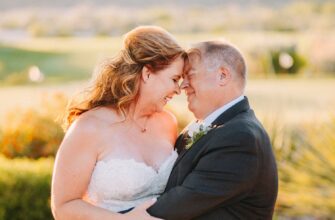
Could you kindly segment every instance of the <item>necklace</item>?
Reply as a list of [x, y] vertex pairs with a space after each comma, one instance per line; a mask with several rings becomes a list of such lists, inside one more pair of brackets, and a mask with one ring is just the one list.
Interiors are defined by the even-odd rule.
[[142, 127], [134, 118], [133, 120], [136, 126], [140, 128], [141, 133], [145, 133], [147, 130], [147, 126], [146, 128], [148, 120], [150, 116], [147, 116], [145, 121]]

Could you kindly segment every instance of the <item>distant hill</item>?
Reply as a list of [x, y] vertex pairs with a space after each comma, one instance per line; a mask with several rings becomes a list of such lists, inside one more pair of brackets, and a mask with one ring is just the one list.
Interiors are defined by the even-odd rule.
[[[210, 7], [218, 5], [233, 4], [237, 4], [242, 5], [247, 7], [253, 5], [263, 5], [276, 7], [281, 6], [294, 1], [294, 0], [235, 0], [234, 1], [230, 0], [171, 0], [167, 1], [147, 0], [0, 0], [0, 10], [14, 9], [16, 8], [39, 7], [69, 7], [78, 5], [83, 4], [90, 4], [96, 6], [103, 6], [112, 5], [132, 8], [133, 7], [144, 7], [168, 5], [179, 6], [183, 7], [194, 6]], [[315, 2], [323, 2], [323, 0], [308, 0]]]

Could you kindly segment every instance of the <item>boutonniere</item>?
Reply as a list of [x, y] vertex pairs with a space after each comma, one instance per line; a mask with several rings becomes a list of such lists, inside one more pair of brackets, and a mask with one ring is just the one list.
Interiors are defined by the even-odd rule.
[[193, 129], [195, 128], [189, 130], [189, 134], [187, 138], [185, 147], [187, 150], [191, 148], [192, 145], [196, 142], [202, 137], [205, 135], [211, 130], [216, 127], [216, 125], [204, 126], [202, 123], [197, 129]]

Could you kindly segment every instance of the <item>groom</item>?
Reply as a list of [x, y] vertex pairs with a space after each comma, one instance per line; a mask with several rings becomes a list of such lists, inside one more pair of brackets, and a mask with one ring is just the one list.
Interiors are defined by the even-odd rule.
[[169, 220], [186, 220], [190, 219], [205, 220], [219, 220], [242, 219], [248, 220], [261, 219], [272, 219], [278, 188], [277, 169], [269, 138], [264, 128], [255, 116], [254, 112], [250, 109], [247, 97], [243, 96], [246, 83], [246, 67], [244, 59], [238, 50], [230, 44], [217, 41], [199, 42], [189, 53], [189, 64], [181, 86], [187, 94], [188, 106], [198, 120], [202, 121], [200, 130], [200, 122], [191, 125], [192, 130], [187, 130], [177, 138], [176, 147], [180, 154], [174, 166], [164, 193], [147, 211], [153, 216]]

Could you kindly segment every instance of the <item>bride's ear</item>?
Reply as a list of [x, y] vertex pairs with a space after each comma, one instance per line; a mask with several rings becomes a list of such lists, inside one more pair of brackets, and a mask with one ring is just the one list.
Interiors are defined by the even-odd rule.
[[227, 68], [221, 67], [220, 66], [219, 71], [217, 75], [217, 79], [218, 81], [220, 86], [224, 86], [225, 85], [229, 82], [231, 78], [231, 74], [229, 70]]
[[149, 80], [150, 76], [152, 73], [150, 69], [146, 66], [145, 65], [142, 69], [142, 73], [141, 74], [143, 82], [145, 83]]

